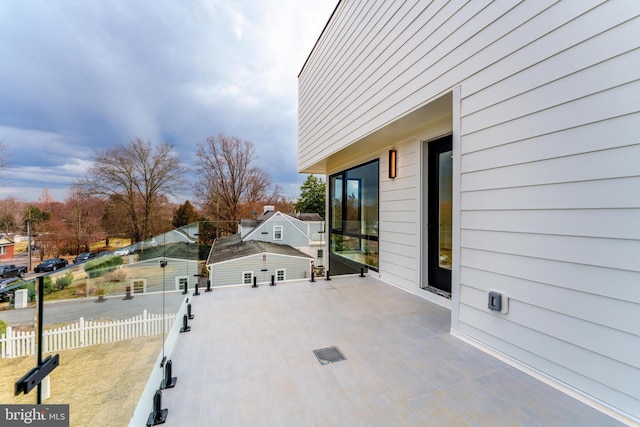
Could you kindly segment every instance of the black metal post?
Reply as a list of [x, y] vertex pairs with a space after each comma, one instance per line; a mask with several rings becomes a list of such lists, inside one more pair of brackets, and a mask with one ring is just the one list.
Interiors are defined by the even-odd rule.
[[209, 278], [207, 281], [207, 285], [205, 293], [206, 292], [210, 292], [212, 291], [211, 286], [211, 281]]
[[257, 282], [257, 277], [254, 276], [253, 279], [253, 284], [252, 286], [253, 288], [257, 288], [258, 287]]
[[361, 267], [360, 272], [360, 277], [365, 277], [364, 272], [364, 268]]
[[315, 273], [313, 269], [311, 271], [311, 277], [310, 282], [313, 282], [311, 283], [315, 282]]
[[[38, 344], [37, 365], [39, 369], [42, 365], [43, 359], [43, 322], [44, 300], [44, 276], [38, 276], [38, 296], [37, 305], [38, 315], [37, 322]], [[37, 386], [37, 404], [42, 404], [42, 385], [40, 381]]]
[[187, 306], [187, 315], [188, 319], [193, 319], [194, 317], [193, 313], [192, 315], [191, 303], [190, 302]]
[[326, 279], [327, 281], [332, 279], [330, 277], [330, 272], [328, 269], [326, 272]]
[[270, 286], [274, 286], [276, 285], [275, 282], [275, 276], [273, 275], [271, 275], [271, 281]]
[[170, 359], [165, 365], [165, 377], [164, 381], [163, 388], [171, 388], [175, 387], [177, 381], [177, 377], [173, 377], [172, 374], [172, 362]]
[[193, 295], [196, 296], [200, 295], [199, 290], [199, 286], [197, 281], [196, 280], [195, 287], [195, 291]]
[[168, 413], [168, 409], [162, 409], [162, 390], [158, 388], [154, 396], [153, 404], [153, 408], [147, 422], [147, 426], [153, 426], [165, 423]]
[[186, 295], [188, 292], [188, 282], [185, 282], [184, 285], [184, 289], [182, 293], [184, 295]]
[[189, 332], [190, 330], [190, 326], [188, 326], [188, 316], [186, 313], [183, 317], [183, 326], [180, 330], [181, 334], [183, 332]]

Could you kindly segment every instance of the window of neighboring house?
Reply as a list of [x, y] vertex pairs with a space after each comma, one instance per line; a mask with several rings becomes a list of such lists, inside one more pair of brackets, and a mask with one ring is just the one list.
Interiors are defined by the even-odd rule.
[[131, 282], [134, 294], [135, 293], [144, 293], [146, 290], [146, 279], [139, 279], [135, 280], [132, 280]]
[[274, 226], [273, 229], [274, 240], [282, 240], [283, 236], [283, 227], [281, 226]]
[[284, 281], [286, 277], [286, 270], [284, 269], [277, 269], [276, 272], [276, 280], [279, 281]]
[[323, 257], [323, 250], [321, 249], [320, 248], [317, 252], [317, 257], [318, 259], [322, 259]]
[[249, 271], [250, 272], [243, 272], [242, 275], [242, 283], [245, 284], [252, 284], [253, 278], [253, 272]]
[[379, 198], [379, 160], [371, 162], [346, 170], [330, 176], [329, 181], [330, 213], [329, 211], [330, 254], [346, 258], [378, 271], [378, 220]]
[[6, 246], [2, 246], [1, 248], [0, 246], [0, 255], [2, 255], [6, 254]]
[[183, 290], [186, 282], [187, 284], [188, 282], [188, 277], [177, 277], [176, 280], [176, 290]]

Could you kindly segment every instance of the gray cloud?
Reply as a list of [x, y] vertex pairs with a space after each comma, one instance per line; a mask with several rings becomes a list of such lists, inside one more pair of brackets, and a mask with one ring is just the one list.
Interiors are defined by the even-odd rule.
[[95, 152], [138, 137], [156, 142], [163, 141], [173, 144], [185, 163], [192, 165], [197, 142], [220, 132], [250, 140], [256, 145], [259, 156], [258, 165], [294, 197], [303, 179], [296, 174], [297, 112], [297, 74], [335, 5], [335, 1], [316, 1], [272, 0], [163, 2], [151, 1], [86, 1], [26, 2], [10, 0], [0, 4], [0, 107], [0, 140], [5, 142], [13, 153], [11, 165], [0, 184], [0, 197], [15, 196], [24, 200], [36, 200], [44, 188], [48, 188], [56, 199], [62, 200], [70, 183], [88, 167]]

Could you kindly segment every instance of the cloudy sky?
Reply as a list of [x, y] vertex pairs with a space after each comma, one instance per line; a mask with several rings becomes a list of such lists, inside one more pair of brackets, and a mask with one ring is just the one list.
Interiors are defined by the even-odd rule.
[[273, 183], [281, 185], [288, 197], [296, 197], [305, 176], [297, 175], [297, 75], [338, 0], [127, 0], [37, 1], [3, 0], [0, 4], [0, 138], [10, 149], [9, 166], [0, 177], [0, 199], [12, 196], [24, 201], [37, 201], [46, 187], [59, 202], [65, 199], [70, 183], [90, 166], [95, 153], [139, 137], [146, 140], [173, 144], [182, 161], [189, 166], [194, 166], [196, 143], [221, 133], [254, 142], [259, 156], [257, 165], [270, 174]]

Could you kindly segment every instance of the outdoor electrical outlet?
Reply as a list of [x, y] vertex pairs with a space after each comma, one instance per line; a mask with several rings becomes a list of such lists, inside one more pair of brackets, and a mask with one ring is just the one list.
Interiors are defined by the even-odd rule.
[[497, 291], [490, 291], [488, 295], [488, 308], [493, 311], [497, 311], [503, 314], [507, 314], [508, 310], [509, 298], [502, 293]]

